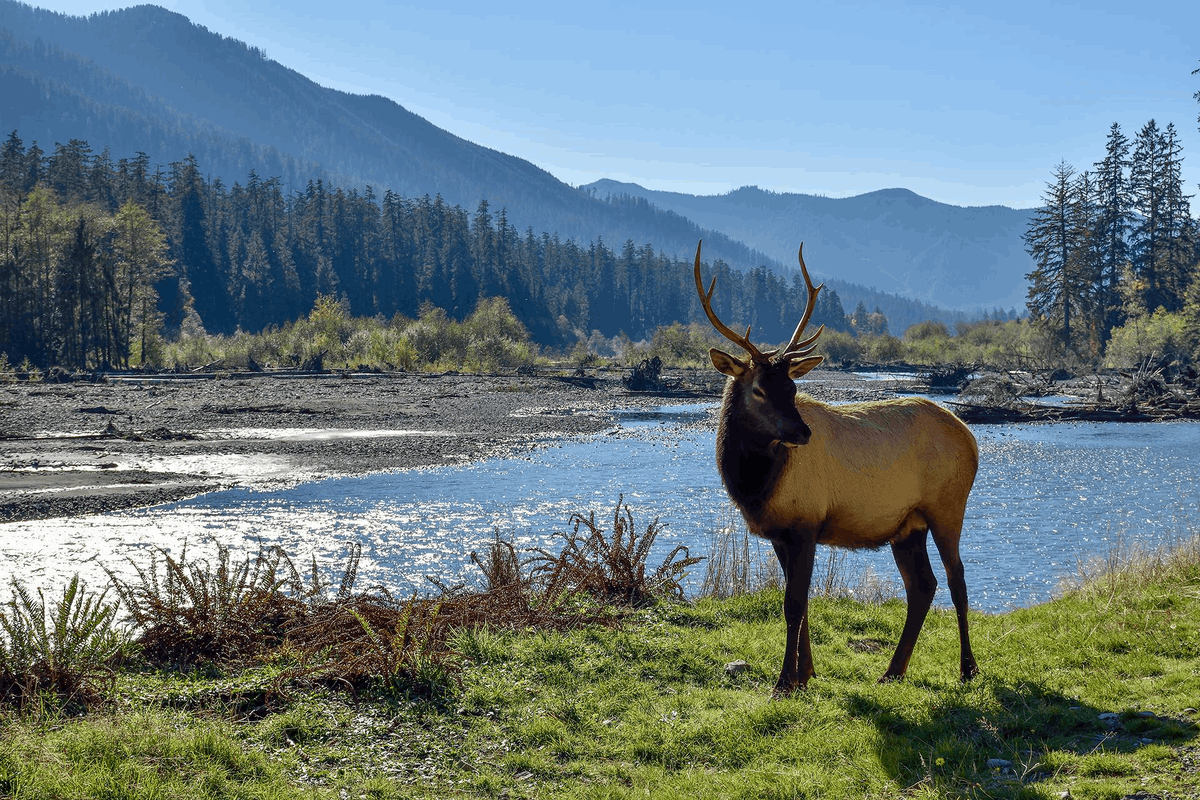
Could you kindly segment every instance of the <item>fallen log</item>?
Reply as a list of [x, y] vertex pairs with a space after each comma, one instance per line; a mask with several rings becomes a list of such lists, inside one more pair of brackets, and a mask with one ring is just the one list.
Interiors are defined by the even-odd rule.
[[1189, 413], [1186, 407], [1175, 409], [1154, 409], [1151, 413], [1133, 406], [1123, 407], [1069, 406], [1040, 406], [1032, 404], [1013, 406], [994, 406], [948, 401], [953, 411], [965, 422], [977, 424], [998, 424], [1028, 422], [1049, 422], [1072, 421], [1099, 422], [1147, 422], [1183, 418], [1200, 418], [1200, 413]]

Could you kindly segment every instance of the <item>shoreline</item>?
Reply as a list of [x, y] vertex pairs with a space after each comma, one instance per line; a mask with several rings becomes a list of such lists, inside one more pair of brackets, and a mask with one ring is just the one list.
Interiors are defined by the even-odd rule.
[[689, 376], [687, 396], [625, 392], [618, 378], [603, 376], [584, 382], [542, 377], [409, 374], [374, 375], [254, 376], [236, 374], [202, 380], [166, 379], [153, 375], [100, 382], [0, 384], [0, 523], [85, 515], [156, 505], [232, 486], [284, 483], [389, 470], [459, 464], [530, 449], [546, 438], [594, 433], [613, 427], [615, 409], [717, 400], [720, 384]]
[[[177, 501], [215, 490], [241, 486], [267, 486], [393, 470], [454, 465], [527, 452], [554, 438], [595, 434], [615, 427], [618, 410], [719, 402], [725, 378], [713, 369], [672, 369], [664, 371], [665, 392], [631, 392], [621, 382], [627, 370], [600, 370], [581, 375], [486, 375], [419, 373], [227, 373], [181, 376], [158, 374], [110, 376], [98, 382], [0, 382], [0, 524], [134, 509]], [[817, 369], [802, 383], [801, 390], [819, 400], [837, 402], [881, 399], [922, 390], [914, 380], [871, 380], [840, 369]]]
[[[121, 377], [98, 382], [0, 384], [0, 523], [85, 515], [157, 505], [228, 487], [292, 482], [392, 470], [462, 464], [526, 451], [551, 438], [598, 433], [614, 427], [618, 410], [719, 401], [725, 378], [712, 370], [667, 370], [668, 392], [630, 392], [620, 383], [625, 371], [594, 371], [583, 377], [402, 373], [380, 374], [263, 375], [232, 373], [201, 379], [154, 375]], [[892, 396], [893, 392], [843, 372], [818, 370], [803, 389], [822, 400], [858, 400]]]

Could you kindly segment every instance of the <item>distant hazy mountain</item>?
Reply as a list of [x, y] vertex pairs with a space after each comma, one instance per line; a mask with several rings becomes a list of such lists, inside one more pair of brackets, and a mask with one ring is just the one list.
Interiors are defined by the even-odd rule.
[[810, 267], [821, 274], [954, 308], [1023, 308], [1026, 291], [1025, 274], [1032, 268], [1021, 238], [1033, 211], [996, 206], [960, 207], [936, 202], [904, 189], [886, 189], [846, 199], [766, 191], [748, 186], [722, 195], [700, 196], [648, 190], [635, 184], [604, 180], [582, 187], [601, 197], [625, 195], [644, 198], [657, 206], [683, 215], [701, 226], [718, 230], [786, 264], [794, 261], [798, 241], [803, 240]]

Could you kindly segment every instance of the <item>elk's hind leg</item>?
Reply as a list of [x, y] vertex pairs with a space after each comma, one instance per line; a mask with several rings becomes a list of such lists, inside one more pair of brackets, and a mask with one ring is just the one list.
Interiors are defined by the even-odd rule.
[[927, 529], [920, 529], [891, 544], [894, 557], [905, 587], [907, 599], [907, 610], [905, 624], [897, 647], [888, 669], [881, 678], [880, 683], [904, 678], [917, 638], [932, 603], [937, 587], [937, 582], [931, 566], [926, 547], [928, 533]]
[[978, 674], [978, 667], [970, 647], [967, 616], [968, 602], [964, 571], [958, 548], [959, 535], [947, 536], [934, 529], [934, 540], [945, 568], [952, 601], [955, 608], [960, 640], [960, 675], [963, 682], [969, 681]]

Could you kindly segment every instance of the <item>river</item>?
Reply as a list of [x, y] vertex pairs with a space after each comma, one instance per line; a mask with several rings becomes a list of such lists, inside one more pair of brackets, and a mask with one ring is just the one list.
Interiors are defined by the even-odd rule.
[[[654, 412], [622, 413], [616, 428], [593, 437], [544, 441], [524, 457], [488, 460], [457, 467], [389, 472], [279, 486], [223, 490], [165, 506], [98, 516], [0, 525], [0, 568], [32, 586], [52, 586], [78, 572], [95, 588], [106, 582], [100, 563], [128, 575], [131, 563], [146, 564], [155, 545], [178, 555], [185, 540], [193, 554], [211, 553], [216, 541], [242, 554], [262, 544], [279, 544], [303, 566], [314, 556], [332, 570], [343, 561], [348, 541], [363, 544], [358, 588], [382, 585], [400, 594], [431, 589], [426, 574], [451, 583], [479, 581], [468, 554], [490, 538], [495, 527], [524, 547], [551, 547], [573, 512], [593, 513], [607, 528], [617, 497], [623, 493], [640, 531], [657, 517], [666, 525], [658, 543], [658, 558], [679, 543], [696, 555], [706, 555], [713, 532], [734, 518], [713, 463], [714, 435], [705, 418], [715, 410], [708, 405], [667, 407]], [[1118, 542], [1156, 547], [1200, 529], [1195, 477], [1200, 450], [1200, 424], [1193, 422], [975, 426], [982, 458], [961, 541], [972, 607], [995, 613], [1049, 599], [1080, 562], [1102, 557]], [[843, 568], [895, 578], [896, 570], [887, 550], [847, 554]], [[703, 567], [693, 568], [688, 586], [694, 590]], [[943, 588], [946, 583], [935, 551], [930, 551]], [[938, 592], [939, 604], [949, 604], [947, 591]]]

